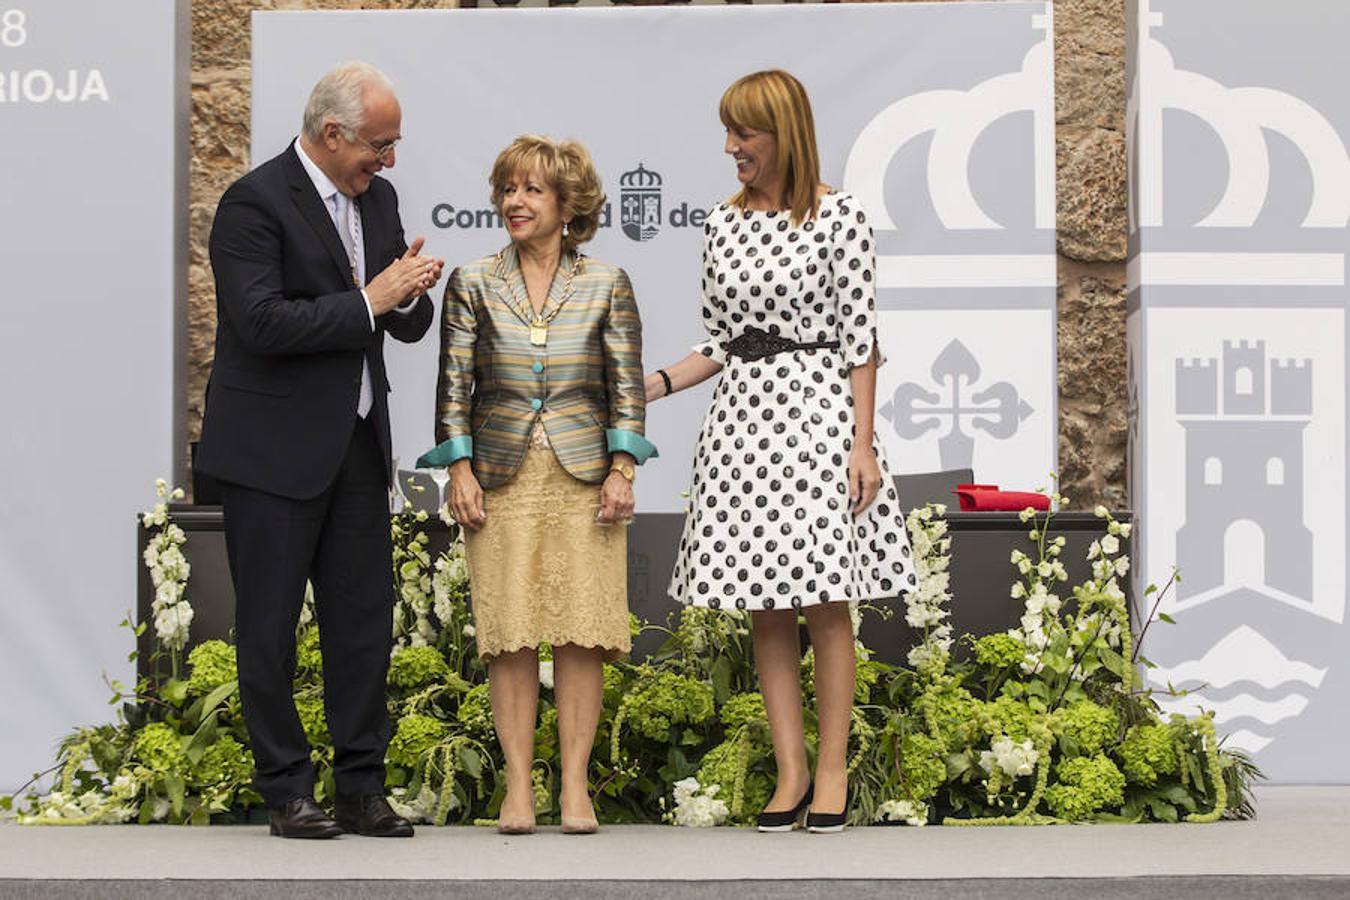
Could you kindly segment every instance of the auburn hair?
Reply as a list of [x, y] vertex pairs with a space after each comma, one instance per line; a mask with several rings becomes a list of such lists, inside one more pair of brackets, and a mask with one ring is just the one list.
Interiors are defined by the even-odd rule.
[[[766, 70], [749, 74], [737, 80], [724, 92], [719, 105], [719, 117], [724, 126], [773, 133], [777, 142], [777, 173], [783, 186], [784, 196], [778, 200], [785, 203], [795, 224], [814, 218], [818, 210], [819, 160], [812, 109], [805, 89], [794, 76], [784, 70]], [[729, 201], [734, 205], [745, 209], [749, 199], [746, 188], [742, 187]]]

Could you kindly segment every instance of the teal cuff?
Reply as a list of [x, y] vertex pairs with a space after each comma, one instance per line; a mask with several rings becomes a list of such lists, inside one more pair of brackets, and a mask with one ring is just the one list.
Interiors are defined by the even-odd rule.
[[447, 467], [462, 458], [473, 457], [473, 438], [468, 435], [460, 435], [441, 443], [418, 458], [415, 464], [415, 468], [426, 468]]
[[626, 452], [633, 456], [638, 464], [640, 465], [650, 458], [659, 456], [656, 446], [635, 432], [620, 429], [608, 428], [606, 432], [607, 445], [609, 453], [620, 452]]

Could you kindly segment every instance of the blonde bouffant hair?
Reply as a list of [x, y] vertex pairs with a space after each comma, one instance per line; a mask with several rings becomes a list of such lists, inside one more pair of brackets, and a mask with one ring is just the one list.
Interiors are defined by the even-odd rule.
[[567, 234], [563, 239], [564, 249], [571, 251], [592, 238], [598, 229], [601, 214], [607, 199], [589, 152], [578, 142], [567, 140], [556, 142], [544, 136], [526, 134], [517, 138], [496, 157], [489, 179], [492, 204], [500, 214], [502, 199], [509, 182], [517, 175], [536, 173], [558, 194], [563, 220], [568, 223]]
[[[765, 70], [746, 75], [735, 82], [724, 92], [719, 105], [719, 116], [724, 126], [773, 133], [777, 141], [777, 167], [784, 189], [784, 199], [795, 225], [814, 218], [818, 210], [819, 160], [812, 109], [805, 89], [795, 77], [783, 70]], [[749, 199], [743, 187], [729, 201], [734, 205], [744, 209]]]

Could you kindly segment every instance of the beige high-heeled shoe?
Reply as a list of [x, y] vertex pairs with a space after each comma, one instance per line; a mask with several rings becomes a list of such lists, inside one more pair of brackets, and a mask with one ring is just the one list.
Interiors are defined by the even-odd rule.
[[514, 817], [512, 818], [499, 818], [497, 826], [497, 833], [511, 835], [535, 834], [536, 826], [534, 818]]
[[561, 819], [561, 833], [566, 834], [595, 834], [599, 829], [598, 820], [593, 817], [575, 817], [563, 815]]

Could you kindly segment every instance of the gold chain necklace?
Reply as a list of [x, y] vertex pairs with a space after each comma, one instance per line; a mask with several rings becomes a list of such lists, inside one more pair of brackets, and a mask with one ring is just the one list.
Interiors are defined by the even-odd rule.
[[[582, 254], [577, 250], [573, 263], [566, 274], [560, 297], [552, 312], [546, 318], [541, 312], [533, 310], [533, 305], [531, 301], [531, 311], [533, 315], [533, 319], [530, 325], [530, 343], [534, 346], [546, 346], [549, 324], [561, 309], [563, 305], [570, 296], [572, 289], [573, 280], [581, 264]], [[548, 300], [546, 296], [545, 303], [547, 309]]]

